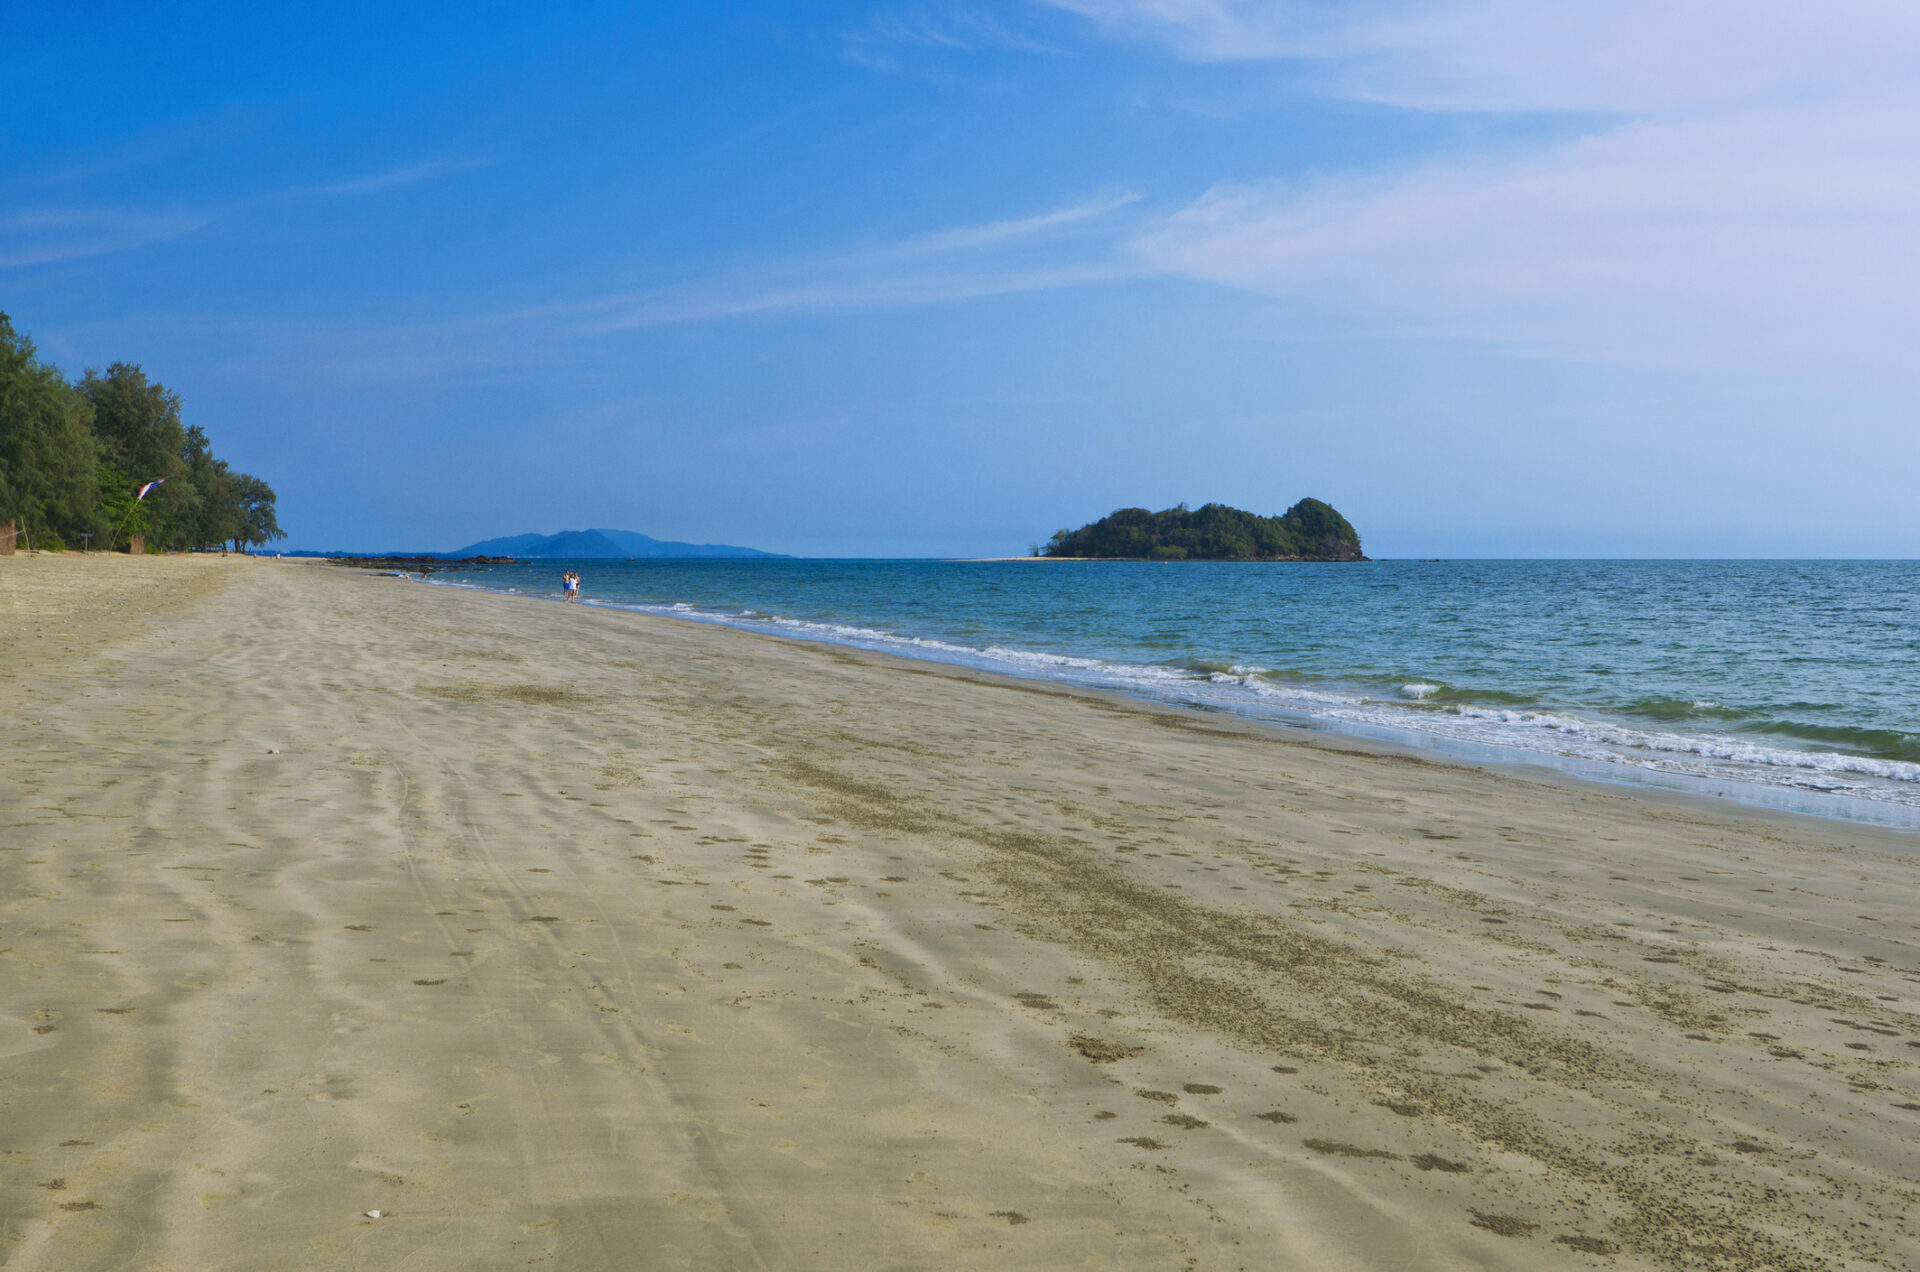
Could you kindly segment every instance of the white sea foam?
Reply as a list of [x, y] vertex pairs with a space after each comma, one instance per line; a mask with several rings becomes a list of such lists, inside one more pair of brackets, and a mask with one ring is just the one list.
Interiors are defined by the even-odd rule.
[[[1154, 699], [1267, 715], [1279, 714], [1401, 736], [1424, 735], [1459, 744], [1662, 773], [1841, 794], [1920, 808], [1920, 764], [1850, 754], [1763, 745], [1735, 737], [1651, 730], [1554, 711], [1459, 704], [1437, 709], [1428, 704], [1441, 687], [1418, 679], [1397, 686], [1397, 698], [1376, 699], [1362, 692], [1276, 680], [1260, 666], [1232, 664], [1226, 672], [1118, 661], [996, 644], [976, 646], [862, 626], [779, 617], [753, 611], [703, 610], [689, 603], [633, 604], [601, 602], [603, 606], [726, 625], [1124, 692]], [[1694, 706], [1705, 710], [1718, 704], [1701, 700]]]

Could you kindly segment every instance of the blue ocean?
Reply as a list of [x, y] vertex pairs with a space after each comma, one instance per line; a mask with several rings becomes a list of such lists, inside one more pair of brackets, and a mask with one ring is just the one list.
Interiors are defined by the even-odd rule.
[[1383, 561], [1361, 564], [767, 560], [599, 560], [448, 570], [432, 581], [558, 599], [563, 569], [581, 572], [585, 604], [630, 609], [1126, 693], [1158, 701], [1378, 737], [1471, 759], [1549, 765], [1594, 777], [1680, 787], [1827, 816], [1920, 827], [1920, 561]]

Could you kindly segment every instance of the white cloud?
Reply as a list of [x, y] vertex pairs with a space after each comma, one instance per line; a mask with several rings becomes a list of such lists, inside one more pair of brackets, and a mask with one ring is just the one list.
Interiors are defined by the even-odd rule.
[[1834, 0], [1818, 5], [1776, 0], [1276, 0], [1034, 0], [1046, 6], [1078, 13], [1114, 34], [1163, 44], [1180, 56], [1197, 61], [1289, 60], [1316, 65], [1328, 91], [1437, 109], [1634, 111], [1735, 106], [1911, 83], [1920, 38], [1920, 7], [1883, 0]]
[[[135, 211], [89, 208], [50, 208], [0, 214], [0, 269], [49, 264], [140, 248], [188, 234], [210, 223], [216, 216], [183, 208], [161, 211]], [[454, 158], [420, 162], [347, 179], [278, 192], [226, 205], [228, 214], [236, 207], [285, 199], [352, 196], [423, 183], [494, 163], [486, 158]]]
[[1026, 53], [1055, 53], [1053, 47], [1001, 21], [993, 13], [970, 7], [948, 7], [937, 11], [925, 9], [889, 13], [878, 16], [863, 27], [841, 33], [842, 56], [849, 62], [888, 74], [898, 74], [907, 69], [902, 56], [910, 52], [972, 53], [990, 50]]
[[[220, 349], [230, 372], [270, 380], [291, 374], [333, 390], [421, 382], [449, 385], [521, 381], [530, 368], [572, 364], [587, 356], [587, 341], [626, 332], [744, 318], [894, 309], [1081, 286], [1139, 273], [1139, 264], [1116, 255], [1114, 216], [1138, 201], [1131, 193], [1107, 193], [1030, 216], [945, 229], [835, 253], [778, 262], [670, 285], [520, 307], [464, 310], [455, 316], [429, 312], [321, 319], [171, 314], [161, 324], [170, 335]], [[107, 320], [44, 335], [43, 346], [69, 361], [84, 362], [84, 349], [124, 345], [129, 330], [151, 339], [155, 318]]]
[[1032, 216], [952, 228], [858, 249], [787, 262], [675, 286], [620, 294], [568, 307], [584, 316], [584, 330], [595, 333], [773, 313], [890, 308], [1083, 285], [1136, 273], [1137, 267], [1114, 256], [1111, 216], [1139, 200], [1131, 193], [1110, 193]]
[[357, 177], [307, 187], [291, 192], [296, 195], [317, 196], [345, 196], [370, 193], [429, 182], [459, 173], [489, 166], [496, 161], [486, 158], [469, 157], [423, 161]]
[[45, 209], [0, 215], [0, 269], [48, 264], [132, 249], [185, 235], [205, 224], [204, 218], [187, 212], [136, 212], [94, 209]]
[[1602, 113], [1583, 137], [1283, 182], [1244, 172], [1142, 235], [1136, 246], [1148, 268], [1364, 310], [1439, 333], [1519, 342], [1562, 354], [1636, 363], [1827, 366], [1904, 358], [1904, 335], [1920, 314], [1920, 102], [1920, 8], [1846, 0], [1826, 5], [1568, 1], [1550, 5], [1493, 0], [1328, 6], [1209, 0], [1041, 0], [1085, 15], [1111, 31], [1159, 41], [1185, 59], [1284, 59], [1321, 92], [1430, 110]]
[[1373, 177], [1220, 187], [1141, 237], [1137, 246], [1149, 267], [1160, 271], [1394, 315], [1441, 332], [1518, 342], [1562, 354], [1641, 363], [1740, 362], [1797, 358], [1820, 363], [1886, 358], [1902, 345], [1920, 313], [1920, 177], [1900, 160], [1912, 147], [1907, 113], [1766, 112], [1624, 127], [1513, 161], [1439, 164]]

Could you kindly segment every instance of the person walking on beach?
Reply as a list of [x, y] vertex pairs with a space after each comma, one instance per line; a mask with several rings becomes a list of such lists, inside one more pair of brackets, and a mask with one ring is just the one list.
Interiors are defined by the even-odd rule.
[[577, 584], [577, 577], [573, 571], [567, 571], [562, 574], [563, 602], [571, 602], [575, 600]]

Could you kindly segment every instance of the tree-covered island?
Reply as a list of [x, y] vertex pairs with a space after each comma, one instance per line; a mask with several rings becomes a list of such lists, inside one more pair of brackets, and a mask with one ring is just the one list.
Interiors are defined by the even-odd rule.
[[1036, 554], [1048, 557], [1160, 560], [1275, 561], [1364, 561], [1360, 538], [1353, 527], [1333, 506], [1307, 497], [1279, 516], [1265, 517], [1213, 502], [1193, 510], [1183, 504], [1156, 513], [1143, 508], [1124, 508], [1076, 530], [1059, 530]]

